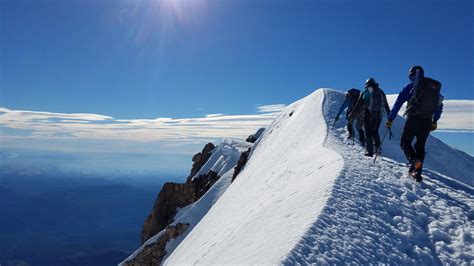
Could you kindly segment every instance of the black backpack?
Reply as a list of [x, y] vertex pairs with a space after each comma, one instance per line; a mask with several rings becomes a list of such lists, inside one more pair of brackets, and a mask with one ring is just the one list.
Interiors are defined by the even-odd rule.
[[[347, 110], [350, 112], [359, 113], [362, 111], [362, 107], [363, 107], [361, 104], [357, 105], [358, 100], [360, 95], [360, 90], [356, 89], [350, 89], [348, 92], [353, 104], [351, 108], [351, 110]], [[357, 107], [355, 110], [354, 107]]]
[[433, 79], [429, 78], [424, 78], [419, 81], [411, 98], [408, 102], [406, 112], [406, 116], [419, 117], [425, 119], [431, 118], [436, 111], [439, 105], [441, 85], [441, 83]]
[[374, 115], [380, 113], [384, 104], [384, 94], [382, 90], [380, 89], [373, 91], [370, 97], [369, 103], [367, 107], [367, 108], [373, 116]]

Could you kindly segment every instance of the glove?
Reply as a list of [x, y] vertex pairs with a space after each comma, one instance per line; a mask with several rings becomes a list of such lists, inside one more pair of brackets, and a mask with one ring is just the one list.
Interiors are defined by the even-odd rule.
[[393, 122], [392, 120], [389, 120], [387, 121], [385, 126], [387, 127], [385, 128], [390, 128], [392, 126]]
[[435, 131], [437, 128], [437, 123], [435, 122], [433, 122], [431, 126], [431, 131]]

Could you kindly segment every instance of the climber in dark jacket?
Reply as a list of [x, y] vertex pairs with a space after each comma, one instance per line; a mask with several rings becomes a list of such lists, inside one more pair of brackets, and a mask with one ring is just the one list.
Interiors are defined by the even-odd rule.
[[349, 139], [354, 139], [354, 125], [353, 127], [354, 122], [359, 135], [359, 140], [362, 146], [366, 145], [365, 144], [365, 134], [363, 128], [364, 125], [363, 108], [362, 104], [356, 105], [358, 99], [360, 95], [360, 90], [353, 88], [347, 92], [345, 96], [345, 100], [341, 106], [336, 116], [336, 120], [338, 120], [343, 111], [347, 108], [346, 117], [347, 123], [347, 127], [349, 134]]
[[367, 151], [364, 156], [372, 157], [374, 153], [374, 145], [375, 147], [375, 152], [380, 153], [380, 144], [381, 144], [379, 132], [378, 132], [382, 119], [382, 108], [384, 108], [388, 116], [390, 110], [385, 93], [383, 91], [379, 86], [379, 85], [374, 78], [369, 78], [365, 84], [365, 90], [361, 94], [358, 101], [358, 104], [363, 104], [364, 108], [364, 123], [366, 143], [366, 147]]
[[[405, 123], [400, 145], [406, 157], [410, 164], [409, 174], [417, 181], [421, 181], [422, 166], [425, 158], [425, 144], [430, 132], [437, 129], [437, 122], [440, 118], [443, 110], [443, 102], [444, 97], [440, 94], [441, 87], [441, 83], [428, 77], [424, 77], [424, 69], [420, 66], [413, 66], [409, 71], [409, 75], [410, 83], [404, 87], [399, 94], [387, 121], [386, 127], [391, 127], [394, 119], [396, 118], [398, 112], [404, 103], [408, 102], [406, 111], [407, 119]], [[416, 136], [416, 142], [413, 148], [412, 143]]]

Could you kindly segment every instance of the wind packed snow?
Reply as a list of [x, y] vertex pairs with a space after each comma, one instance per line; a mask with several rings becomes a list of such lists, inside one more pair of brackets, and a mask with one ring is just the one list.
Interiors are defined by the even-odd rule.
[[[373, 262], [404, 264], [422, 263], [426, 265], [447, 264], [471, 264], [474, 257], [473, 235], [474, 231], [474, 213], [472, 209], [474, 205], [473, 188], [454, 179], [432, 170], [425, 171], [424, 183], [418, 184], [406, 175], [406, 167], [401, 156], [394, 151], [398, 148], [403, 122], [400, 116], [396, 121], [399, 126], [394, 128], [395, 140], [385, 140], [382, 153], [392, 158], [382, 157], [375, 165], [372, 159], [361, 156], [365, 150], [357, 144], [352, 145], [352, 141], [346, 140], [347, 134], [342, 121], [337, 129], [329, 134], [325, 146], [338, 151], [343, 156], [345, 164], [332, 188], [332, 194], [323, 211], [282, 264], [294, 264], [325, 263], [333, 264], [346, 263], [366, 264]], [[427, 165], [458, 174], [457, 179], [472, 182], [473, 158], [467, 155], [458, 153], [438, 140], [431, 137], [428, 141], [428, 150]], [[342, 94], [332, 91], [326, 91], [325, 115], [328, 122], [336, 115], [333, 106], [342, 102]], [[458, 169], [449, 169], [454, 165], [440, 166], [436, 165], [445, 162], [449, 164], [458, 159], [463, 163]], [[449, 158], [443, 156], [451, 154]], [[441, 155], [437, 152], [442, 150]]]
[[327, 126], [322, 113], [322, 105], [324, 98], [324, 92], [320, 90], [287, 107], [263, 134], [243, 171], [187, 237], [180, 244], [164, 263], [167, 264], [182, 264], [263, 263], [268, 264], [281, 262], [289, 251], [298, 243], [322, 211], [331, 193], [331, 189], [336, 178], [343, 169], [343, 159], [341, 155], [324, 147], [327, 131]]
[[[180, 223], [187, 223], [191, 226], [185, 231], [185, 233], [170, 241], [166, 246], [167, 255], [171, 254], [174, 250], [182, 241], [192, 231], [195, 226], [204, 216], [214, 204], [228, 188], [232, 181], [232, 177], [234, 172], [234, 168], [239, 160], [241, 153], [245, 151], [253, 145], [247, 142], [225, 139], [216, 149], [206, 163], [196, 175], [203, 174], [212, 171], [217, 172], [220, 177], [218, 181], [197, 201], [177, 211], [173, 225]], [[204, 169], [210, 169], [205, 172], [201, 171]]]
[[393, 128], [394, 139], [386, 139], [383, 146], [382, 155], [375, 164], [372, 158], [363, 157], [364, 149], [356, 142], [348, 141], [344, 121], [339, 121], [334, 130], [328, 130], [344, 97], [343, 93], [328, 89], [319, 90], [286, 108], [257, 142], [247, 165], [234, 182], [167, 259], [165, 264], [220, 264], [224, 263], [243, 264], [261, 263], [268, 264], [333, 264], [348, 263], [365, 264], [378, 262], [396, 264], [472, 264], [474, 251], [474, 210], [474, 195], [473, 182], [474, 158], [450, 147], [433, 137], [428, 138], [424, 178], [423, 183], [416, 183], [406, 175], [405, 159], [399, 147], [399, 143], [404, 120], [398, 116]]
[[234, 167], [237, 163], [240, 157], [240, 153], [246, 151], [252, 144], [244, 141], [240, 141], [227, 139], [223, 139], [221, 143], [216, 147], [211, 156], [208, 160], [201, 168], [196, 174], [193, 179], [201, 175], [205, 175], [210, 171], [216, 172], [218, 176], [222, 176]]
[[[170, 225], [175, 225], [178, 223], [185, 223], [189, 224], [188, 229], [181, 235], [167, 243], [166, 247], [167, 255], [171, 254], [178, 245], [202, 218], [230, 185], [234, 169], [240, 157], [240, 154], [250, 148], [253, 144], [247, 142], [227, 139], [224, 139], [212, 152], [211, 156], [194, 177], [206, 174], [210, 171], [216, 172], [220, 177], [212, 187], [197, 201], [183, 208], [179, 209], [174, 218], [174, 222]], [[138, 249], [131, 255], [120, 264], [131, 260], [137, 256], [145, 247], [157, 241], [164, 232], [164, 229], [148, 240]]]

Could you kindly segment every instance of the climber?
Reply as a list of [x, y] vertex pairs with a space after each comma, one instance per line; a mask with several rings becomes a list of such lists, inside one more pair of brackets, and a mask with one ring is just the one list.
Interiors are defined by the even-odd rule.
[[[425, 144], [430, 132], [436, 130], [437, 126], [437, 122], [440, 118], [443, 110], [443, 97], [440, 93], [441, 87], [441, 83], [433, 79], [424, 76], [424, 69], [420, 66], [413, 66], [409, 71], [408, 76], [410, 80], [409, 84], [405, 86], [399, 94], [387, 121], [386, 127], [390, 129], [398, 112], [404, 103], [408, 102], [405, 114], [407, 117], [401, 139], [400, 145], [410, 165], [409, 174], [418, 182], [422, 181], [421, 174], [425, 156]], [[413, 147], [411, 143], [416, 136], [416, 142]]]
[[363, 107], [362, 103], [356, 106], [356, 103], [360, 95], [360, 90], [352, 88], [345, 94], [345, 100], [341, 106], [336, 116], [336, 121], [338, 120], [343, 111], [347, 108], [346, 117], [347, 123], [347, 127], [349, 134], [348, 139], [354, 139], [354, 127], [353, 125], [355, 121], [355, 126], [358, 132], [360, 144], [365, 147], [365, 134], [363, 129], [364, 123], [363, 111]]
[[380, 153], [380, 136], [378, 130], [380, 126], [382, 119], [382, 108], [384, 108], [387, 113], [387, 116], [390, 110], [385, 93], [383, 91], [379, 86], [379, 85], [374, 78], [369, 78], [365, 84], [365, 90], [361, 92], [361, 94], [356, 104], [362, 104], [364, 111], [364, 124], [366, 144], [366, 151], [365, 156], [373, 157], [374, 151], [374, 145], [375, 147], [375, 152]]

